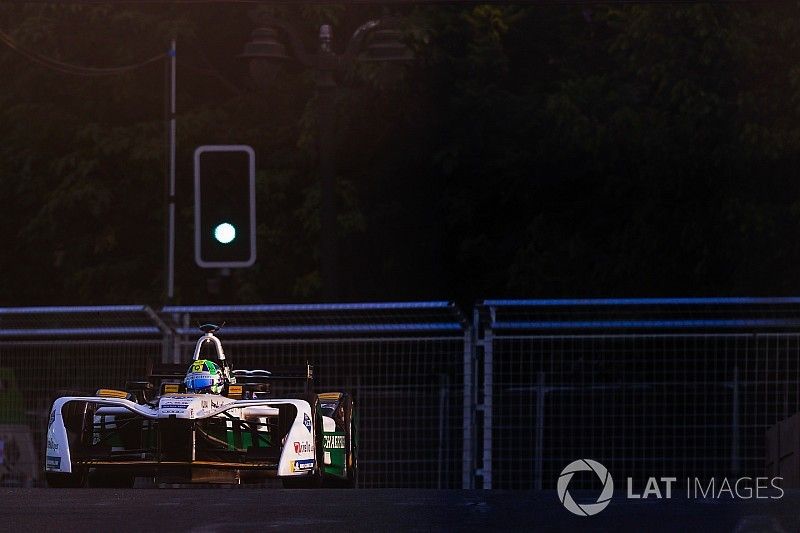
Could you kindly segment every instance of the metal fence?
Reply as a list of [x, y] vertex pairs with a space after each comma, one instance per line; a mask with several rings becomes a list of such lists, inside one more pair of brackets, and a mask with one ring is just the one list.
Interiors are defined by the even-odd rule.
[[[99, 386], [123, 387], [127, 380], [146, 376], [149, 362], [188, 362], [199, 332], [197, 323], [228, 323], [219, 333], [231, 363], [239, 369], [314, 363], [317, 389], [352, 391], [358, 406], [360, 433], [360, 486], [458, 488], [472, 473], [469, 423], [470, 401], [471, 377], [463, 378], [471, 340], [465, 318], [453, 304], [446, 302], [405, 303], [188, 307], [166, 307], [157, 314], [145, 306], [73, 308], [0, 308], [0, 485], [40, 483], [39, 464], [49, 405], [59, 392], [91, 392]], [[274, 390], [275, 395], [298, 393], [291, 390]]]
[[[578, 458], [602, 461], [616, 476], [642, 478], [653, 476], [757, 476], [764, 472], [764, 439], [768, 427], [800, 410], [800, 298], [732, 298], [716, 299], [493, 300], [475, 306], [471, 325], [454, 304], [446, 302], [188, 307], [168, 307], [156, 312], [145, 306], [0, 308], [0, 485], [40, 484], [40, 460], [48, 406], [60, 392], [89, 392], [100, 386], [122, 387], [127, 380], [145, 376], [150, 363], [188, 362], [202, 322], [227, 322], [220, 335], [233, 366], [241, 369], [314, 363], [317, 388], [352, 391], [359, 407], [361, 487], [495, 488], [553, 488], [563, 466]], [[298, 391], [275, 390], [275, 394], [292, 394]]]
[[[161, 314], [174, 326], [178, 337], [176, 355], [183, 362], [189, 360], [196, 338], [195, 324], [204, 322], [229, 323], [219, 333], [227, 355], [237, 368], [268, 368], [272, 365], [298, 365], [310, 360], [314, 365], [317, 390], [347, 390], [354, 395], [359, 415], [359, 485], [363, 487], [405, 487], [460, 488], [464, 474], [464, 364], [468, 335], [464, 317], [453, 304], [445, 302], [417, 303], [182, 307], [166, 307]], [[292, 392], [273, 390], [274, 395]]]
[[479, 474], [484, 488], [553, 488], [563, 466], [583, 457], [598, 460], [616, 475], [641, 479], [653, 476], [697, 477], [763, 475], [765, 429], [800, 409], [800, 313], [800, 298], [730, 298], [726, 299], [650, 299], [486, 301], [475, 310], [477, 358], [482, 368], [481, 401], [478, 406], [482, 451]]
[[92, 393], [100, 386], [123, 387], [128, 380], [147, 375], [148, 361], [160, 361], [167, 348], [164, 339], [168, 329], [148, 306], [133, 306], [0, 308], [0, 485], [31, 485], [41, 482], [41, 459], [49, 407], [55, 397], [64, 393]]

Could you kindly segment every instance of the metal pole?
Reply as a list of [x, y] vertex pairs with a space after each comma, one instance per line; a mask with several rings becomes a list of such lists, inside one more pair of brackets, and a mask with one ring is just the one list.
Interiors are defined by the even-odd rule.
[[492, 484], [493, 436], [492, 437], [493, 382], [493, 330], [486, 327], [484, 337], [484, 386], [483, 409], [483, 462], [482, 467], [483, 489], [492, 489]]
[[733, 370], [732, 397], [732, 413], [731, 436], [731, 474], [738, 474], [740, 471], [739, 442], [739, 427], [740, 423], [739, 418], [739, 376], [738, 365], [735, 365]]
[[463, 444], [462, 467], [462, 489], [474, 489], [473, 432], [474, 401], [473, 376], [473, 361], [475, 356], [473, 352], [473, 328], [468, 327], [464, 333], [463, 376]]
[[321, 192], [320, 233], [321, 275], [323, 295], [326, 300], [332, 301], [338, 298], [338, 258], [334, 152], [335, 148], [335, 125], [334, 100], [336, 85], [333, 77], [335, 57], [331, 49], [332, 31], [330, 25], [322, 25], [320, 29], [320, 47], [316, 89], [317, 89], [319, 129], [319, 168]]
[[168, 173], [169, 177], [168, 196], [168, 239], [167, 262], [167, 303], [171, 303], [174, 297], [175, 226], [175, 169], [176, 107], [176, 39], [172, 38], [170, 46], [169, 55], [170, 60], [169, 83], [170, 90], [169, 105], [168, 147], [169, 151]]
[[447, 374], [439, 374], [439, 429], [438, 464], [437, 489], [443, 489], [443, 469], [447, 463], [447, 458], [450, 454], [447, 444], [449, 441], [449, 436], [447, 430], [447, 399], [449, 384]]
[[534, 486], [536, 490], [542, 490], [543, 464], [543, 441], [544, 425], [543, 421], [544, 417], [545, 387], [545, 376], [544, 372], [540, 371], [537, 377], [536, 398], [536, 427], [534, 457]]

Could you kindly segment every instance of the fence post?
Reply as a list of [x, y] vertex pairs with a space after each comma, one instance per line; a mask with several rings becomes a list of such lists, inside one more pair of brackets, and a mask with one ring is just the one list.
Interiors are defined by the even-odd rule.
[[731, 473], [738, 474], [740, 470], [739, 443], [739, 388], [738, 365], [734, 365], [732, 389], [733, 389], [732, 400], [731, 452]]
[[[438, 470], [437, 488], [443, 488], [443, 470], [447, 465], [446, 457], [449, 457], [449, 448], [448, 413], [449, 379], [448, 374], [439, 374], [439, 447]], [[449, 474], [449, 468], [446, 469], [445, 475]]]
[[483, 489], [492, 489], [492, 408], [493, 386], [493, 336], [491, 328], [485, 328], [483, 343], [484, 351], [484, 381], [483, 386], [484, 390], [483, 399], [483, 462], [482, 467]]
[[474, 329], [467, 327], [464, 335], [463, 370], [463, 434], [462, 477], [462, 489], [474, 489], [474, 456], [473, 445], [474, 433], [473, 426], [475, 402], [473, 385], [474, 381], [473, 367], [475, 355], [473, 351], [473, 335]]
[[174, 332], [149, 306], [145, 305], [143, 309], [145, 313], [154, 323], [162, 333], [162, 346], [161, 363], [169, 363], [173, 355], [169, 352], [172, 350], [172, 340], [174, 336]]
[[535, 439], [534, 462], [534, 472], [535, 490], [542, 490], [543, 464], [543, 446], [544, 420], [545, 382], [545, 376], [544, 372], [540, 371], [537, 376], [536, 399], [537, 403], [536, 408], [536, 428]]

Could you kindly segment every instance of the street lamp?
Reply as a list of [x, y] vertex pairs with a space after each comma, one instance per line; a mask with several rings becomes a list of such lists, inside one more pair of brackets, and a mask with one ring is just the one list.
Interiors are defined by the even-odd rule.
[[[249, 58], [250, 74], [259, 85], [267, 86], [272, 83], [285, 62], [291, 57], [305, 66], [315, 70], [318, 107], [319, 149], [319, 172], [321, 184], [321, 248], [321, 273], [324, 299], [331, 300], [339, 298], [338, 248], [337, 237], [337, 213], [335, 193], [335, 169], [334, 152], [335, 130], [334, 100], [336, 85], [335, 74], [358, 61], [406, 63], [413, 59], [413, 53], [402, 41], [402, 32], [395, 27], [398, 21], [392, 17], [365, 22], [354, 32], [342, 54], [334, 53], [332, 46], [332, 27], [327, 24], [321, 25], [319, 31], [319, 50], [311, 55], [306, 51], [295, 28], [287, 22], [269, 17], [262, 19], [263, 26], [254, 30], [241, 57]], [[285, 37], [288, 41], [288, 47], [280, 38]]]

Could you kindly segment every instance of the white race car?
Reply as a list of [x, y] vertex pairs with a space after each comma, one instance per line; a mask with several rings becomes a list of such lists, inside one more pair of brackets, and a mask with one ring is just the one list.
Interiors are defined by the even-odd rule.
[[[44, 466], [46, 479], [50, 487], [133, 486], [136, 477], [150, 478], [158, 483], [238, 483], [257, 482], [270, 477], [280, 477], [285, 487], [355, 486], [358, 466], [357, 420], [352, 396], [344, 392], [314, 393], [312, 367], [307, 364], [302, 372], [275, 373], [265, 370], [231, 370], [214, 325], [208, 324], [200, 327], [204, 334], [197, 342], [190, 369], [219, 368], [220, 388], [213, 393], [186, 389], [191, 383], [183, 367], [157, 368], [146, 380], [129, 382], [124, 390], [100, 388], [94, 395], [63, 396], [55, 400], [50, 411]], [[271, 398], [270, 388], [277, 380], [304, 383], [305, 392], [294, 398]], [[214, 363], [201, 359], [201, 353], [209, 349], [217, 355]]]

